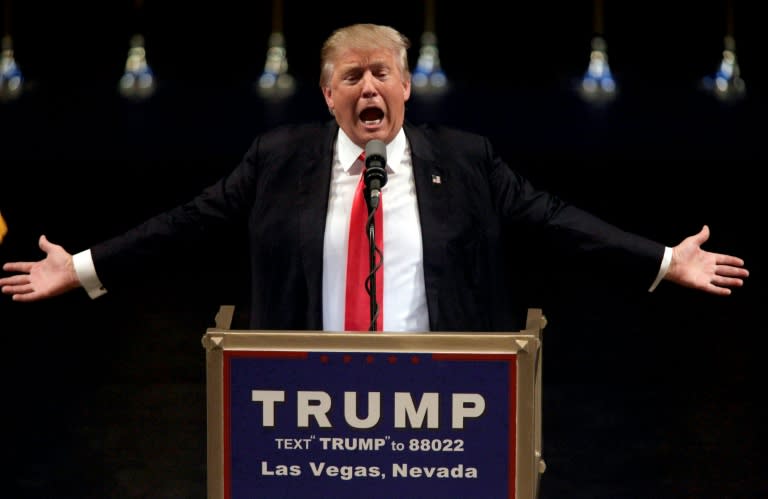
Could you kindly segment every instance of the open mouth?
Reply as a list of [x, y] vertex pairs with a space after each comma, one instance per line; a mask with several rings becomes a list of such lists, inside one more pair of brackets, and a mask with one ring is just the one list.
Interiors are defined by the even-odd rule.
[[362, 122], [367, 126], [377, 125], [381, 123], [384, 117], [384, 113], [381, 109], [374, 107], [370, 107], [365, 109], [360, 113], [359, 117]]

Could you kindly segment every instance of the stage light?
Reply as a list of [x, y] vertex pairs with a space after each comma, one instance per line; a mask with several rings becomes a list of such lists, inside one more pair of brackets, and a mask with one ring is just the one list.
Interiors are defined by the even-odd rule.
[[2, 50], [0, 53], [0, 100], [5, 101], [14, 100], [21, 96], [24, 80], [22, 74], [15, 60], [11, 36], [6, 34], [2, 39]]
[[734, 4], [733, 0], [727, 0], [725, 4], [725, 17], [726, 25], [722, 58], [717, 70], [714, 75], [705, 76], [701, 81], [702, 88], [722, 101], [737, 101], [746, 96], [746, 86], [744, 81], [741, 77], [741, 73], [736, 54], [735, 29], [735, 21]]
[[607, 45], [604, 35], [604, 0], [593, 0], [593, 31], [594, 35], [591, 41], [591, 51], [587, 69], [576, 85], [576, 91], [582, 99], [593, 104], [603, 104], [611, 101], [616, 97], [618, 90], [617, 83], [610, 68], [607, 52]]
[[140, 34], [136, 34], [131, 38], [130, 47], [126, 61], [124, 74], [119, 81], [119, 93], [125, 97], [136, 100], [141, 100], [146, 99], [152, 96], [155, 90], [156, 84], [154, 75], [147, 61], [146, 52], [144, 45], [144, 37]]
[[266, 58], [263, 71], [254, 86], [259, 95], [263, 98], [269, 100], [280, 100], [294, 94], [296, 85], [295, 80], [288, 72], [287, 51], [285, 45], [285, 38], [283, 32], [283, 0], [272, 0], [272, 22]]
[[421, 39], [421, 44], [420, 53], [415, 67], [412, 73], [412, 82], [414, 91], [421, 93], [428, 94], [441, 93], [447, 88], [448, 84], [447, 78], [440, 65], [439, 54], [437, 46], [437, 39], [434, 33], [430, 32], [423, 32]]
[[282, 33], [278, 32], [273, 32], [270, 36], [266, 59], [263, 72], [259, 78], [256, 86], [259, 94], [264, 98], [273, 99], [279, 99], [287, 97], [293, 94], [295, 89], [295, 80], [288, 72], [287, 52], [284, 45], [284, 37]]
[[617, 86], [609, 65], [605, 40], [600, 36], [595, 36], [592, 41], [589, 65], [585, 73], [580, 82], [579, 89], [580, 95], [586, 100], [592, 102], [603, 102], [612, 100], [616, 96], [617, 90]]
[[724, 39], [724, 48], [721, 61], [715, 74], [711, 76], [706, 76], [702, 81], [703, 87], [719, 99], [725, 101], [734, 101], [743, 98], [746, 94], [746, 86], [744, 81], [741, 77], [740, 70], [735, 51], [735, 41], [733, 37], [729, 35]]
[[444, 93], [448, 86], [448, 81], [445, 73], [441, 67], [435, 31], [435, 25], [436, 21], [434, 0], [425, 0], [425, 28], [420, 39], [421, 45], [417, 62], [412, 72], [412, 90], [419, 94], [432, 95]]

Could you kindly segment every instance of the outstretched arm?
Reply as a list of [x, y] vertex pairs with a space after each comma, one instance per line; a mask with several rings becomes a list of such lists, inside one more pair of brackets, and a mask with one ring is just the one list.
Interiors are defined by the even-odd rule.
[[0, 278], [0, 286], [2, 293], [10, 295], [14, 301], [25, 302], [32, 302], [59, 295], [81, 286], [73, 264], [73, 257], [62, 246], [50, 243], [44, 235], [39, 238], [39, 247], [46, 254], [45, 258], [36, 262], [8, 262], [3, 265], [3, 270], [9, 272], [17, 272], [18, 274]]
[[744, 261], [740, 258], [733, 256], [705, 251], [701, 247], [708, 239], [710, 234], [708, 226], [705, 225], [699, 233], [688, 237], [674, 247], [671, 263], [664, 279], [683, 286], [701, 290], [712, 294], [725, 296], [731, 294], [731, 288], [742, 286], [745, 278], [749, 276], [748, 270], [744, 268]]

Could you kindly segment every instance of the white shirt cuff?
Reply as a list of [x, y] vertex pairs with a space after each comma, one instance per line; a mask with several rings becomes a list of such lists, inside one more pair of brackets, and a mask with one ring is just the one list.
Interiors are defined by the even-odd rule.
[[95, 267], [92, 258], [90, 250], [89, 249], [73, 255], [73, 263], [75, 271], [81, 284], [91, 298], [94, 299], [106, 294], [107, 290], [103, 286], [97, 275]]
[[672, 248], [666, 247], [658, 274], [656, 278], [648, 290], [649, 292], [653, 292], [666, 274], [670, 265], [672, 257]]

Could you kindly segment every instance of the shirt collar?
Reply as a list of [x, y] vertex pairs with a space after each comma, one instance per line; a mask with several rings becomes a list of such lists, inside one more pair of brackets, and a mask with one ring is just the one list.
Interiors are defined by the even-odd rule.
[[[349, 171], [355, 164], [363, 149], [356, 145], [345, 133], [341, 128], [339, 131], [336, 145], [339, 162], [345, 172], [349, 173]], [[404, 130], [401, 128], [396, 136], [390, 143], [386, 145], [387, 161], [387, 168], [389, 172], [396, 173], [399, 165], [404, 156], [407, 143]]]

